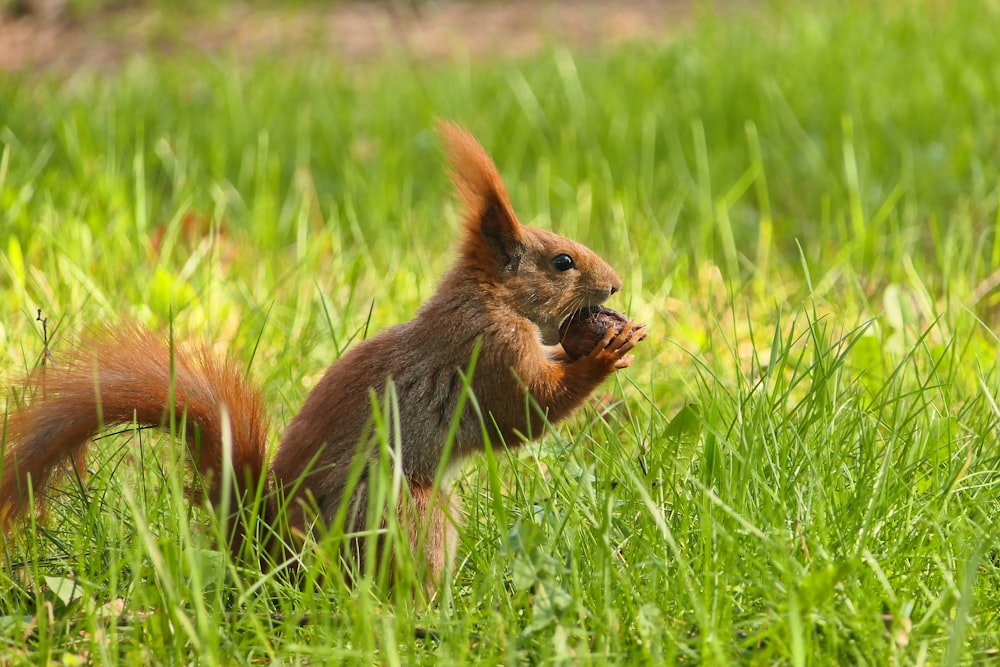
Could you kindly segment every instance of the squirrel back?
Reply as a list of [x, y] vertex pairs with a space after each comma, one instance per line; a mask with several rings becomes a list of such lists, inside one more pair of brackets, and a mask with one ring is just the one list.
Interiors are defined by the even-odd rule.
[[[588, 355], [571, 359], [559, 343], [558, 324], [577, 309], [602, 303], [622, 287], [616, 272], [587, 247], [553, 233], [519, 224], [494, 162], [466, 129], [442, 122], [438, 129], [447, 149], [452, 179], [463, 211], [464, 229], [456, 260], [436, 291], [412, 319], [353, 346], [327, 370], [285, 432], [269, 471], [270, 513], [281, 511], [291, 531], [308, 532], [315, 517], [328, 526], [349, 501], [345, 530], [356, 534], [366, 530], [369, 481], [364, 472], [352, 482], [352, 473], [375, 461], [372, 409], [393, 407], [399, 422], [400, 463], [408, 490], [396, 512], [408, 535], [412, 552], [425, 558], [430, 581], [437, 581], [454, 556], [456, 501], [437, 473], [484, 447], [485, 439], [512, 446], [540, 437], [545, 425], [563, 419], [612, 373], [632, 363], [631, 349], [646, 336], [644, 328], [629, 321], [621, 331], [610, 330]], [[114, 423], [161, 424], [172, 409], [197, 427], [188, 431], [188, 444], [199, 473], [209, 476], [214, 501], [220, 501], [218, 483], [227, 461], [221, 444], [224, 414], [232, 424], [232, 465], [240, 494], [268, 474], [264, 452], [267, 429], [259, 397], [235, 367], [201, 351], [190, 358], [142, 328], [130, 326], [87, 337], [66, 362], [35, 375], [42, 390], [33, 403], [10, 416], [0, 489], [0, 519], [7, 525], [27, 509], [25, 489], [29, 476], [37, 497], [57, 463], [79, 452], [93, 435]], [[454, 420], [458, 420], [450, 452], [444, 450]], [[364, 548], [364, 540], [353, 540], [355, 558]], [[466, 376], [478, 351], [470, 381]], [[462, 396], [469, 381], [472, 396]]]

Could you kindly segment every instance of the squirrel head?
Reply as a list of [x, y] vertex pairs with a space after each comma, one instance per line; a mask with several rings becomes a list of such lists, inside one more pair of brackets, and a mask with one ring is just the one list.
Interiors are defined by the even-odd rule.
[[463, 265], [476, 273], [481, 283], [499, 294], [507, 306], [539, 327], [544, 343], [557, 342], [559, 324], [568, 316], [580, 308], [599, 304], [621, 289], [621, 280], [617, 273], [593, 251], [581, 244], [553, 233], [520, 224], [512, 209], [506, 189], [492, 159], [467, 129], [451, 123], [439, 122], [438, 131], [444, 143], [450, 167], [450, 176], [464, 211], [465, 237], [461, 252]]

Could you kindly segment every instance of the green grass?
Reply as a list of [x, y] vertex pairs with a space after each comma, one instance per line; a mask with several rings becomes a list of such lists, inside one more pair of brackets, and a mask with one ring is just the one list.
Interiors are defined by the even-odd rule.
[[700, 17], [671, 41], [582, 54], [555, 47], [539, 57], [513, 62], [456, 61], [347, 64], [305, 57], [253, 62], [135, 59], [120, 70], [44, 78], [6, 75], [0, 81], [0, 361], [17, 402], [16, 381], [43, 353], [37, 308], [48, 317], [54, 355], [88, 323], [129, 316], [236, 356], [264, 388], [276, 426], [286, 423], [322, 372], [354, 338], [410, 317], [448, 265], [456, 221], [432, 125], [435, 116], [465, 121], [495, 157], [522, 219], [589, 244], [621, 271], [627, 287], [613, 303], [651, 326], [637, 363], [600, 392], [619, 402], [604, 418], [591, 406], [534, 446], [470, 460], [460, 484], [467, 516], [457, 570], [436, 605], [413, 604], [406, 586], [388, 598], [371, 577], [348, 589], [321, 578], [336, 568], [323, 552], [307, 554], [311, 576], [300, 589], [243, 568], [215, 550], [210, 515], [183, 502], [179, 455], [147, 431], [108, 438], [92, 449], [92, 475], [84, 488], [68, 481], [42, 524], [8, 537], [0, 577], [0, 661], [383, 663], [965, 664], [986, 661], [1000, 650], [1000, 489], [998, 327], [1000, 96], [1000, 4], [926, 1], [883, 8], [867, 3], [798, 4]]

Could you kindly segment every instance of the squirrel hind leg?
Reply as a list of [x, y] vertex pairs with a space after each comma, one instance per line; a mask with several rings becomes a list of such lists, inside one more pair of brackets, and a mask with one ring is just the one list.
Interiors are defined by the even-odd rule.
[[419, 567], [423, 568], [423, 583], [430, 597], [436, 592], [454, 565], [459, 537], [458, 528], [461, 510], [459, 498], [448, 486], [435, 487], [431, 485], [412, 485], [410, 491], [410, 500], [399, 508], [400, 521], [407, 533], [410, 550]]
[[[455, 562], [459, 537], [458, 529], [461, 512], [459, 497], [448, 487], [410, 482], [408, 491], [402, 493], [395, 508], [372, 508], [369, 484], [363, 480], [349, 497], [341, 501], [349, 504], [343, 531], [344, 564], [341, 573], [348, 585], [374, 565], [371, 576], [388, 575], [387, 589], [396, 588], [401, 573], [398, 568], [404, 562], [412, 566], [418, 585], [424, 589], [428, 599], [434, 596]], [[394, 513], [402, 543], [388, 539], [387, 525], [392, 519], [385, 512]], [[326, 507], [324, 514], [328, 521], [337, 512], [334, 508]], [[374, 550], [374, 560], [368, 561], [369, 550]]]

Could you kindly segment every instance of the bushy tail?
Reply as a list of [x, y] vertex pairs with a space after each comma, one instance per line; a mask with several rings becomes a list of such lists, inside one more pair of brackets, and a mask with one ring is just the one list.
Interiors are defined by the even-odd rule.
[[[231, 426], [233, 484], [235, 493], [252, 492], [266, 472], [266, 440], [268, 429], [261, 397], [233, 363], [220, 360], [204, 348], [187, 356], [162, 337], [136, 324], [103, 328], [83, 337], [70, 353], [58, 356], [55, 364], [35, 372], [28, 380], [37, 387], [33, 401], [8, 415], [1, 442], [5, 442], [0, 480], [0, 524], [6, 531], [29, 510], [28, 479], [36, 502], [42, 500], [54, 470], [67, 459], [80, 457], [90, 439], [109, 426], [135, 423], [155, 427], [168, 423], [172, 403], [178, 423], [186, 419], [185, 434], [194, 465], [207, 482], [212, 501], [219, 504], [224, 467], [224, 414]], [[232, 537], [239, 543], [239, 528]]]

